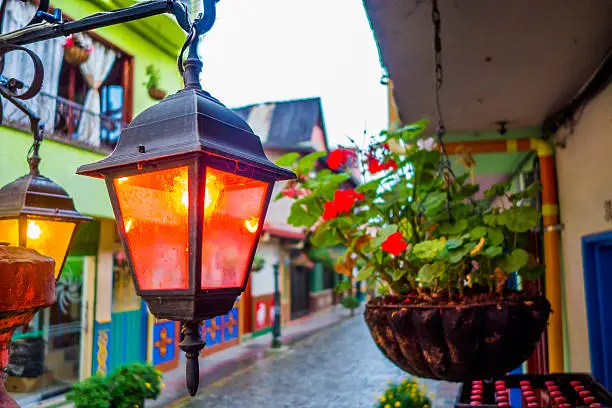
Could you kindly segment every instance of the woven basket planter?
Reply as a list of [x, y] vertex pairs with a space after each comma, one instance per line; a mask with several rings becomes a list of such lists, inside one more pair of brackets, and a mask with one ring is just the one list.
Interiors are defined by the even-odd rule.
[[162, 100], [166, 97], [166, 93], [164, 90], [157, 88], [148, 88], [148, 92], [150, 97], [155, 100]]
[[90, 55], [89, 51], [87, 49], [75, 46], [69, 47], [64, 47], [64, 58], [67, 63], [71, 65], [79, 66], [85, 62], [89, 59]]
[[403, 370], [418, 377], [455, 382], [463, 382], [501, 376], [516, 368], [532, 354], [546, 326], [551, 309], [550, 304], [544, 297], [525, 296], [521, 298], [488, 303], [464, 305], [415, 305], [383, 304], [380, 298], [372, 299], [366, 306], [365, 319], [375, 342], [384, 355]]

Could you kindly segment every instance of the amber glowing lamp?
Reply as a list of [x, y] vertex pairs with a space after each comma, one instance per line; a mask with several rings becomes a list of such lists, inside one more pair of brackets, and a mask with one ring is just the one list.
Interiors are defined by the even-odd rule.
[[84, 216], [76, 210], [72, 199], [63, 188], [48, 178], [41, 175], [38, 169], [39, 158], [32, 156], [29, 160], [30, 173], [0, 188], [0, 243], [32, 249], [55, 260], [55, 280], [59, 277], [78, 225], [82, 222], [91, 220], [91, 217]]
[[198, 330], [200, 322], [229, 312], [246, 285], [275, 181], [295, 178], [294, 173], [275, 165], [267, 159], [260, 140], [240, 117], [200, 88], [199, 81], [201, 61], [190, 57], [185, 64], [185, 88], [143, 112], [122, 132], [116, 148], [110, 156], [96, 163], [79, 167], [77, 174], [105, 178], [121, 239], [127, 255], [137, 292], [146, 302], [152, 314], [159, 318], [181, 321], [184, 339], [179, 346], [187, 353], [188, 389], [194, 395], [198, 386], [197, 357], [204, 345]]

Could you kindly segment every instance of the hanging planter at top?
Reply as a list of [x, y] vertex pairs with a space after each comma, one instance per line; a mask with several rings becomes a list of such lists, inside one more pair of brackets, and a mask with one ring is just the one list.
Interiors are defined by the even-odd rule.
[[[537, 279], [545, 272], [536, 255], [528, 253], [529, 231], [536, 227], [540, 217], [539, 211], [524, 201], [539, 194], [539, 184], [520, 192], [509, 194], [510, 183], [497, 183], [478, 197], [479, 186], [469, 182], [469, 171], [458, 177], [454, 174], [442, 140], [445, 130], [439, 107], [438, 95], [442, 82], [440, 23], [437, 1], [433, 0], [433, 16], [436, 38], [436, 104], [439, 120], [436, 139], [422, 137], [428, 123], [421, 121], [395, 131], [385, 131], [372, 140], [367, 150], [339, 148], [328, 155], [328, 166], [337, 172], [321, 171], [311, 177], [312, 164], [322, 154], [316, 153], [301, 158], [295, 153], [281, 157], [276, 164], [292, 168], [299, 175], [277, 196], [294, 198], [288, 224], [310, 229], [310, 242], [316, 247], [344, 246], [346, 250], [335, 265], [336, 272], [352, 276], [353, 270], [359, 269], [356, 279], [377, 287], [382, 296], [368, 301], [364, 317], [380, 351], [400, 368], [416, 376], [448, 381], [461, 382], [501, 376], [517, 367], [531, 355], [546, 326], [551, 309], [550, 304], [543, 296], [524, 293], [510, 285], [517, 273], [524, 280]], [[339, 190], [341, 184], [351, 177], [351, 165], [358, 161], [365, 183], [353, 190]]]
[[63, 46], [64, 50], [64, 59], [68, 64], [78, 66], [84, 63], [88, 60], [90, 56], [93, 51], [93, 45], [86, 45], [86, 37], [81, 34], [74, 34], [67, 37], [65, 42]]

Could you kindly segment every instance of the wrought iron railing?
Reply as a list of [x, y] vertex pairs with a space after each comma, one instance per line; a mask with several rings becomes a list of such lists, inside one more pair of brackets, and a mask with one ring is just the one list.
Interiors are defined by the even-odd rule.
[[[38, 114], [45, 129], [45, 137], [76, 145], [94, 150], [110, 150], [114, 149], [121, 131], [126, 125], [122, 119], [122, 112], [118, 110], [99, 114], [89, 111], [79, 104], [61, 97], [40, 92], [37, 96], [29, 100], [24, 101], [29, 108]], [[3, 100], [3, 125], [29, 131], [29, 120], [26, 115]], [[91, 134], [91, 127], [80, 126], [84, 120], [94, 120], [100, 125], [92, 127], [100, 129], [96, 134]]]

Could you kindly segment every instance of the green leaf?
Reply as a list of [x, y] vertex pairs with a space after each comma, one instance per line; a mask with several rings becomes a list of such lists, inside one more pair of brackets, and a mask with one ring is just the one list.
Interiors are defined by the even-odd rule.
[[418, 258], [428, 261], [430, 261], [436, 258], [439, 252], [440, 252], [446, 247], [446, 243], [439, 240], [427, 240], [419, 243], [414, 246], [412, 253]]
[[450, 239], [446, 241], [446, 248], [450, 250], [455, 249], [459, 247], [463, 244], [463, 240], [459, 239]]
[[349, 280], [345, 280], [338, 283], [335, 288], [335, 292], [337, 293], [341, 293], [345, 291], [350, 290], [352, 289], [352, 285], [350, 281]]
[[486, 200], [490, 200], [497, 197], [502, 196], [506, 193], [506, 191], [512, 186], [511, 182], [507, 181], [506, 182], [502, 182], [495, 184], [488, 189], [484, 192], [484, 197]]
[[394, 224], [390, 224], [378, 231], [377, 236], [372, 240], [370, 244], [372, 248], [379, 248], [389, 235], [398, 231], [398, 226]]
[[374, 272], [375, 268], [373, 265], [367, 265], [359, 271], [355, 280], [360, 281], [368, 279], [373, 272]]
[[482, 217], [484, 223], [489, 226], [493, 227], [497, 226], [498, 222], [498, 219], [499, 215], [495, 214], [487, 214]]
[[464, 219], [460, 219], [448, 230], [448, 234], [451, 235], [458, 235], [460, 234], [467, 229], [469, 224], [468, 220]]
[[529, 260], [529, 256], [528, 252], [523, 249], [517, 248], [510, 254], [506, 256], [499, 266], [504, 272], [509, 273], [515, 272], [526, 266]]
[[536, 208], [529, 206], [516, 206], [502, 212], [498, 216], [498, 221], [500, 225], [503, 225], [511, 231], [521, 233], [526, 232], [536, 227], [539, 219], [539, 213]]
[[407, 271], [404, 269], [399, 268], [395, 268], [392, 273], [392, 276], [391, 276], [394, 282], [400, 280], [402, 277]]
[[307, 200], [302, 199], [294, 202], [293, 203], [290, 209], [290, 214], [287, 220], [288, 224], [298, 227], [304, 226], [309, 228], [317, 222], [322, 215], [321, 211], [316, 208], [313, 204]]
[[382, 178], [378, 179], [372, 180], [366, 183], [359, 185], [356, 189], [357, 192], [375, 192], [379, 187], [383, 179], [384, 178]]
[[515, 193], [510, 196], [510, 200], [515, 203], [523, 199], [530, 198], [535, 198], [542, 188], [542, 185], [539, 183], [533, 183], [525, 189], [516, 193]]
[[431, 285], [437, 277], [438, 280], [443, 276], [446, 270], [445, 263], [437, 262], [433, 264], [427, 264], [421, 267], [418, 273], [417, 277], [417, 281], [426, 285]]
[[319, 152], [314, 152], [307, 155], [303, 157], [298, 161], [297, 168], [297, 172], [301, 174], [306, 174], [310, 172], [315, 166], [316, 161], [321, 157], [323, 157], [328, 153], [324, 151]]
[[315, 231], [310, 238], [311, 243], [316, 247], [325, 247], [334, 246], [343, 243], [338, 233], [336, 228], [332, 227], [329, 223], [322, 223]]
[[286, 167], [292, 167], [300, 156], [300, 154], [295, 152], [285, 154], [276, 160], [276, 164], [279, 166]]
[[449, 250], [449, 255], [448, 260], [451, 264], [455, 264], [461, 262], [466, 255], [467, 255], [469, 251], [468, 248], [464, 247], [456, 250], [450, 251]]
[[502, 231], [498, 229], [493, 228], [489, 228], [487, 229], [488, 241], [488, 245], [493, 246], [497, 246], [502, 244], [504, 240], [504, 235]]
[[489, 246], [483, 253], [483, 255], [487, 257], [492, 258], [496, 257], [502, 254], [503, 251], [501, 247], [497, 246]]
[[487, 228], [483, 226], [479, 226], [474, 228], [470, 231], [470, 238], [473, 240], [478, 240], [483, 237], [487, 234]]
[[543, 265], [534, 265], [536, 266], [529, 267], [525, 267], [519, 270], [519, 274], [523, 279], [528, 280], [534, 280], [538, 279], [543, 276], [544, 276], [545, 272], [545, 266]]

